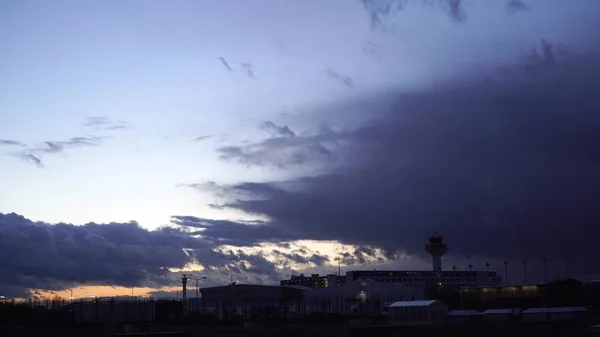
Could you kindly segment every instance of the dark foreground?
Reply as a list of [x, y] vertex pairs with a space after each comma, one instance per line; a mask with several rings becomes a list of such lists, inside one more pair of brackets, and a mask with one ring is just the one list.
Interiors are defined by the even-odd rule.
[[243, 337], [247, 336], [276, 337], [371, 337], [516, 337], [520, 336], [535, 337], [575, 337], [600, 336], [600, 334], [587, 332], [587, 326], [579, 325], [535, 324], [478, 325], [458, 326], [402, 327], [384, 326], [351, 326], [346, 323], [322, 325], [287, 325], [266, 323], [249, 327], [237, 326], [233, 327], [199, 326], [161, 326], [157, 325], [138, 327], [133, 327], [128, 330], [133, 332], [125, 332], [126, 328], [122, 326], [112, 328], [100, 326], [76, 327], [39, 327], [17, 326], [0, 326], [0, 336], [5, 337], [82, 337], [119, 336], [192, 337]]

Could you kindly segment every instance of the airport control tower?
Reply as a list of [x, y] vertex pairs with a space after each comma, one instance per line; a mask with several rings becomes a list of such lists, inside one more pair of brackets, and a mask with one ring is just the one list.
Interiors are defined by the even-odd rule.
[[425, 246], [425, 250], [432, 256], [433, 267], [433, 271], [442, 271], [441, 257], [446, 253], [448, 249], [447, 245], [443, 242], [443, 236], [440, 235], [436, 233], [428, 237], [428, 242]]

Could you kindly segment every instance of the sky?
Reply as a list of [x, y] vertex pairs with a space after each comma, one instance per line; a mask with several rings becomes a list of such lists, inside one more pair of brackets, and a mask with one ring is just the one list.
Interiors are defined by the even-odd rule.
[[426, 236], [436, 230], [445, 235], [450, 249], [444, 267], [491, 264], [500, 272], [503, 260], [511, 261], [511, 280], [519, 279], [524, 258], [538, 277], [543, 256], [550, 258], [552, 274], [560, 277], [565, 255], [569, 256], [569, 273], [600, 273], [583, 261], [600, 253], [596, 247], [598, 189], [600, 102], [594, 90], [600, 83], [598, 1], [592, 0], [552, 1], [361, 0], [343, 1], [331, 0], [131, 1], [19, 0], [0, 3], [0, 263], [0, 292], [13, 297], [64, 295], [73, 277], [81, 294], [109, 295], [134, 287], [140, 292], [173, 291], [182, 272], [206, 276], [205, 285], [222, 284], [233, 277], [243, 282], [271, 284], [298, 271], [336, 272], [339, 257], [345, 269], [399, 268], [430, 269], [430, 261], [422, 250]]

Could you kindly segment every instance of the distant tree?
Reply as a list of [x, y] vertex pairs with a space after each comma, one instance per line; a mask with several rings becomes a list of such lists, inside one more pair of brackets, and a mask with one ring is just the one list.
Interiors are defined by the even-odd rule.
[[557, 279], [542, 286], [542, 293], [544, 304], [547, 306], [571, 306], [583, 304], [582, 299], [582, 282], [576, 279]]

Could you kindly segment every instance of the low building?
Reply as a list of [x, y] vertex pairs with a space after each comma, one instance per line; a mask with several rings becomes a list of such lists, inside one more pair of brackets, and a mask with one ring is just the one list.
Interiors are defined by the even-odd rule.
[[448, 309], [447, 305], [440, 301], [436, 300], [427, 300], [423, 301], [398, 301], [390, 304], [388, 308], [389, 312], [389, 320], [390, 324], [399, 325], [407, 325], [411, 326], [418, 325], [435, 325], [444, 324], [447, 319]]
[[481, 322], [482, 315], [479, 311], [473, 310], [453, 310], [448, 313], [448, 323], [455, 324], [471, 324]]
[[251, 317], [253, 312], [264, 311], [283, 313], [287, 311], [286, 307], [293, 303], [301, 302], [303, 298], [303, 293], [307, 291], [307, 288], [291, 286], [282, 286], [239, 284], [231, 284], [229, 285], [204, 288], [200, 290], [202, 303], [201, 307], [204, 312], [213, 312], [222, 318], [232, 315], [240, 315], [244, 317]]
[[346, 283], [338, 286], [312, 290], [304, 293], [304, 299], [305, 305], [309, 311], [344, 315], [351, 314], [380, 314], [391, 303], [404, 300], [420, 300], [424, 298], [424, 292], [422, 288], [410, 287], [399, 284], [380, 283], [367, 279]]
[[346, 276], [339, 276], [334, 274], [330, 274], [323, 276], [318, 275], [320, 274], [311, 274], [310, 276], [306, 276], [303, 274], [298, 275], [292, 275], [289, 280], [281, 280], [280, 283], [281, 286], [301, 286], [308, 287], [314, 289], [319, 288], [323, 288], [340, 285], [346, 283]]
[[499, 286], [489, 287], [491, 286], [466, 288], [460, 289], [460, 297], [461, 307], [465, 309], [471, 309], [484, 310], [490, 308], [512, 308], [519, 307], [523, 308], [534, 307], [539, 307], [543, 306], [543, 298], [542, 287], [537, 285], [524, 285], [522, 286]]
[[556, 321], [569, 321], [585, 319], [589, 318], [591, 313], [589, 309], [585, 307], [546, 307], [544, 308], [530, 308], [522, 312], [522, 320], [525, 322], [533, 322]]
[[503, 324], [508, 323], [514, 321], [516, 317], [518, 317], [520, 313], [520, 309], [489, 309], [481, 312], [482, 318], [482, 322], [487, 323]]

